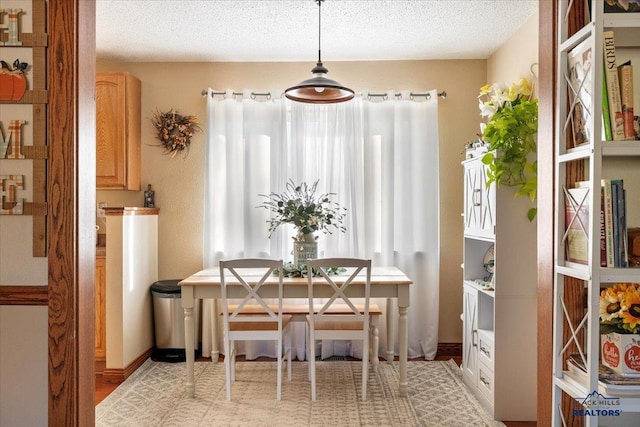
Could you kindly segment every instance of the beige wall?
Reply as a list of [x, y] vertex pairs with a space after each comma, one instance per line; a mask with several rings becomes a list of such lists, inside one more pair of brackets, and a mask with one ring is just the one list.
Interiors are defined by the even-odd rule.
[[[98, 63], [98, 69], [102, 71], [129, 71], [142, 81], [142, 140], [142, 184], [151, 183], [156, 191], [156, 206], [160, 208], [159, 223], [159, 279], [182, 278], [200, 269], [202, 264], [202, 209], [204, 153], [204, 133], [196, 134], [188, 156], [171, 158], [162, 154], [162, 149], [156, 146], [150, 119], [156, 108], [164, 111], [173, 108], [185, 114], [196, 115], [204, 124], [206, 107], [200, 91], [207, 87], [241, 90], [245, 88], [261, 91], [272, 89], [283, 89], [308, 77], [313, 63]], [[478, 126], [477, 89], [485, 83], [486, 62], [482, 60], [461, 61], [422, 61], [327, 63], [331, 76], [356, 90], [383, 91], [388, 89], [421, 91], [435, 88], [447, 92], [447, 99], [439, 100], [441, 195], [441, 305], [440, 342], [461, 342], [461, 324], [457, 317], [461, 311], [461, 250], [462, 174], [460, 165], [464, 143], [473, 138]], [[125, 204], [140, 206], [143, 202], [142, 192], [114, 192], [100, 191], [97, 201], [106, 201], [110, 207]]]
[[536, 75], [538, 70], [538, 28], [539, 22], [537, 13], [528, 20], [521, 27], [507, 42], [502, 45], [500, 49], [490, 56], [487, 61], [487, 78], [489, 83], [498, 82], [505, 82], [509, 83], [524, 77], [532, 78], [534, 82], [534, 87], [537, 87], [536, 76], [530, 73], [532, 69]]
[[47, 385], [48, 371], [48, 337], [47, 333], [48, 319], [48, 309], [44, 306], [0, 306], [0, 426], [47, 426], [48, 389]]
[[[33, 426], [47, 426], [47, 348], [48, 344], [47, 329], [47, 306], [0, 306], [0, 426], [26, 425]], [[15, 285], [44, 286], [47, 282], [47, 258], [42, 257], [36, 258], [32, 257], [33, 220], [31, 216], [0, 215], [0, 286]], [[28, 124], [22, 127], [22, 140], [25, 145], [32, 145], [33, 135], [33, 106], [24, 104], [4, 104], [0, 105], [0, 132], [7, 136], [9, 121], [15, 119], [26, 120]], [[17, 196], [33, 202], [31, 183], [32, 160], [9, 160], [1, 159], [0, 164], [0, 175], [10, 174], [25, 175], [25, 189], [18, 191]], [[21, 2], [0, 0], [0, 8], [20, 7], [25, 11], [20, 20], [21, 31], [28, 33], [33, 32], [31, 2]], [[0, 48], [0, 58], [13, 61], [16, 57], [32, 65], [33, 57], [31, 48]], [[2, 17], [4, 24], [7, 18]]]

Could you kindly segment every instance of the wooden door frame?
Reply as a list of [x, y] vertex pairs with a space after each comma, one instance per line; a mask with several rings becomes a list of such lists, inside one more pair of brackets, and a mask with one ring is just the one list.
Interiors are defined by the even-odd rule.
[[55, 0], [48, 2], [48, 91], [49, 97], [47, 121], [48, 161], [48, 210], [47, 214], [48, 246], [48, 426], [92, 426], [95, 422], [94, 330], [95, 205], [95, 0]]
[[[49, 426], [89, 426], [95, 423], [94, 395], [95, 391], [94, 359], [93, 308], [95, 249], [94, 239], [95, 179], [95, 0], [56, 0], [49, 2], [49, 47], [48, 52], [49, 88], [48, 134], [49, 155], [48, 172], [49, 203], [47, 224], [49, 236], [48, 263], [49, 313], [49, 348], [48, 352], [49, 374]], [[539, 81], [540, 115], [538, 138], [539, 143], [538, 238], [538, 426], [551, 425], [551, 324], [553, 285], [553, 252], [549, 250], [548, 236], [553, 234], [553, 128], [554, 100], [556, 2], [539, 0]]]
[[554, 136], [555, 98], [557, 1], [539, 0], [539, 45], [538, 90], [539, 104], [538, 141], [537, 240], [538, 275], [537, 298], [538, 357], [537, 370], [537, 426], [551, 426], [552, 412], [552, 372], [553, 350], [552, 343], [553, 329], [552, 316], [553, 312], [554, 250], [550, 237], [554, 235]]

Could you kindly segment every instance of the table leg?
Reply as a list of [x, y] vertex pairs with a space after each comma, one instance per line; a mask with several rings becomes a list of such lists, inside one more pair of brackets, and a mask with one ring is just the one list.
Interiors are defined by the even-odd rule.
[[184, 310], [185, 340], [186, 366], [187, 374], [186, 388], [187, 396], [193, 398], [195, 395], [194, 358], [194, 349], [195, 345], [194, 340], [194, 324], [193, 309], [194, 305], [193, 290], [190, 286], [182, 286], [181, 293], [182, 305]]
[[218, 321], [219, 315], [218, 304], [216, 299], [211, 299], [212, 308], [211, 310], [212, 314], [211, 327], [211, 361], [214, 363], [218, 363], [219, 357], [218, 338], [217, 340], [218, 332]]
[[408, 347], [408, 307], [399, 307], [399, 322], [398, 326], [399, 340], [399, 390], [400, 396], [406, 396], [408, 388], [407, 369]]
[[388, 362], [393, 362], [394, 358], [394, 339], [393, 314], [395, 310], [395, 301], [391, 298], [387, 298], [386, 317], [387, 344], [387, 346], [385, 357]]
[[378, 317], [380, 316], [374, 315], [376, 316], [371, 316], [369, 352], [369, 359], [373, 365], [374, 371], [377, 371], [379, 363], [378, 350], [379, 352], [379, 338]]

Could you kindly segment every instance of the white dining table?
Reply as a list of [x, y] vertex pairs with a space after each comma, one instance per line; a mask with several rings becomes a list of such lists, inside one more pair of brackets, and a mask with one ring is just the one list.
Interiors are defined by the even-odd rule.
[[[394, 266], [387, 267], [373, 267], [371, 273], [371, 298], [387, 298], [387, 345], [385, 358], [389, 363], [394, 360], [392, 316], [394, 299], [398, 309], [399, 376], [399, 395], [406, 396], [408, 386], [407, 373], [408, 339], [408, 309], [410, 301], [410, 286], [412, 282], [401, 270]], [[220, 271], [217, 267], [202, 270], [179, 282], [181, 289], [181, 300], [184, 311], [186, 366], [186, 390], [189, 397], [195, 397], [194, 354], [195, 345], [194, 322], [194, 310], [196, 299], [221, 299]], [[284, 277], [283, 297], [287, 299], [308, 299], [308, 278], [290, 278]], [[211, 329], [212, 335], [212, 362], [217, 362], [219, 354], [217, 346], [218, 321], [217, 304], [213, 304], [214, 310]], [[277, 298], [277, 276], [271, 276], [261, 288], [260, 293], [264, 298]], [[364, 296], [364, 275], [353, 280], [346, 294], [351, 297]], [[330, 287], [319, 287], [326, 290], [327, 297], [331, 297]], [[234, 298], [233, 285], [229, 290], [229, 297]], [[334, 279], [340, 283], [340, 273]], [[346, 273], [341, 273], [347, 279]], [[239, 293], [242, 287], [238, 286]]]

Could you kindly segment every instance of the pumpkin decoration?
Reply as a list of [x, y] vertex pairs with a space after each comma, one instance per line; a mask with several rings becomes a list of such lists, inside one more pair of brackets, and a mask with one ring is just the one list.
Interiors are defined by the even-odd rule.
[[4, 61], [0, 61], [0, 100], [9, 101], [19, 101], [23, 96], [26, 90], [27, 84], [27, 80], [24, 74], [28, 67], [27, 62], [21, 62], [17, 58], [13, 64], [13, 69]]

